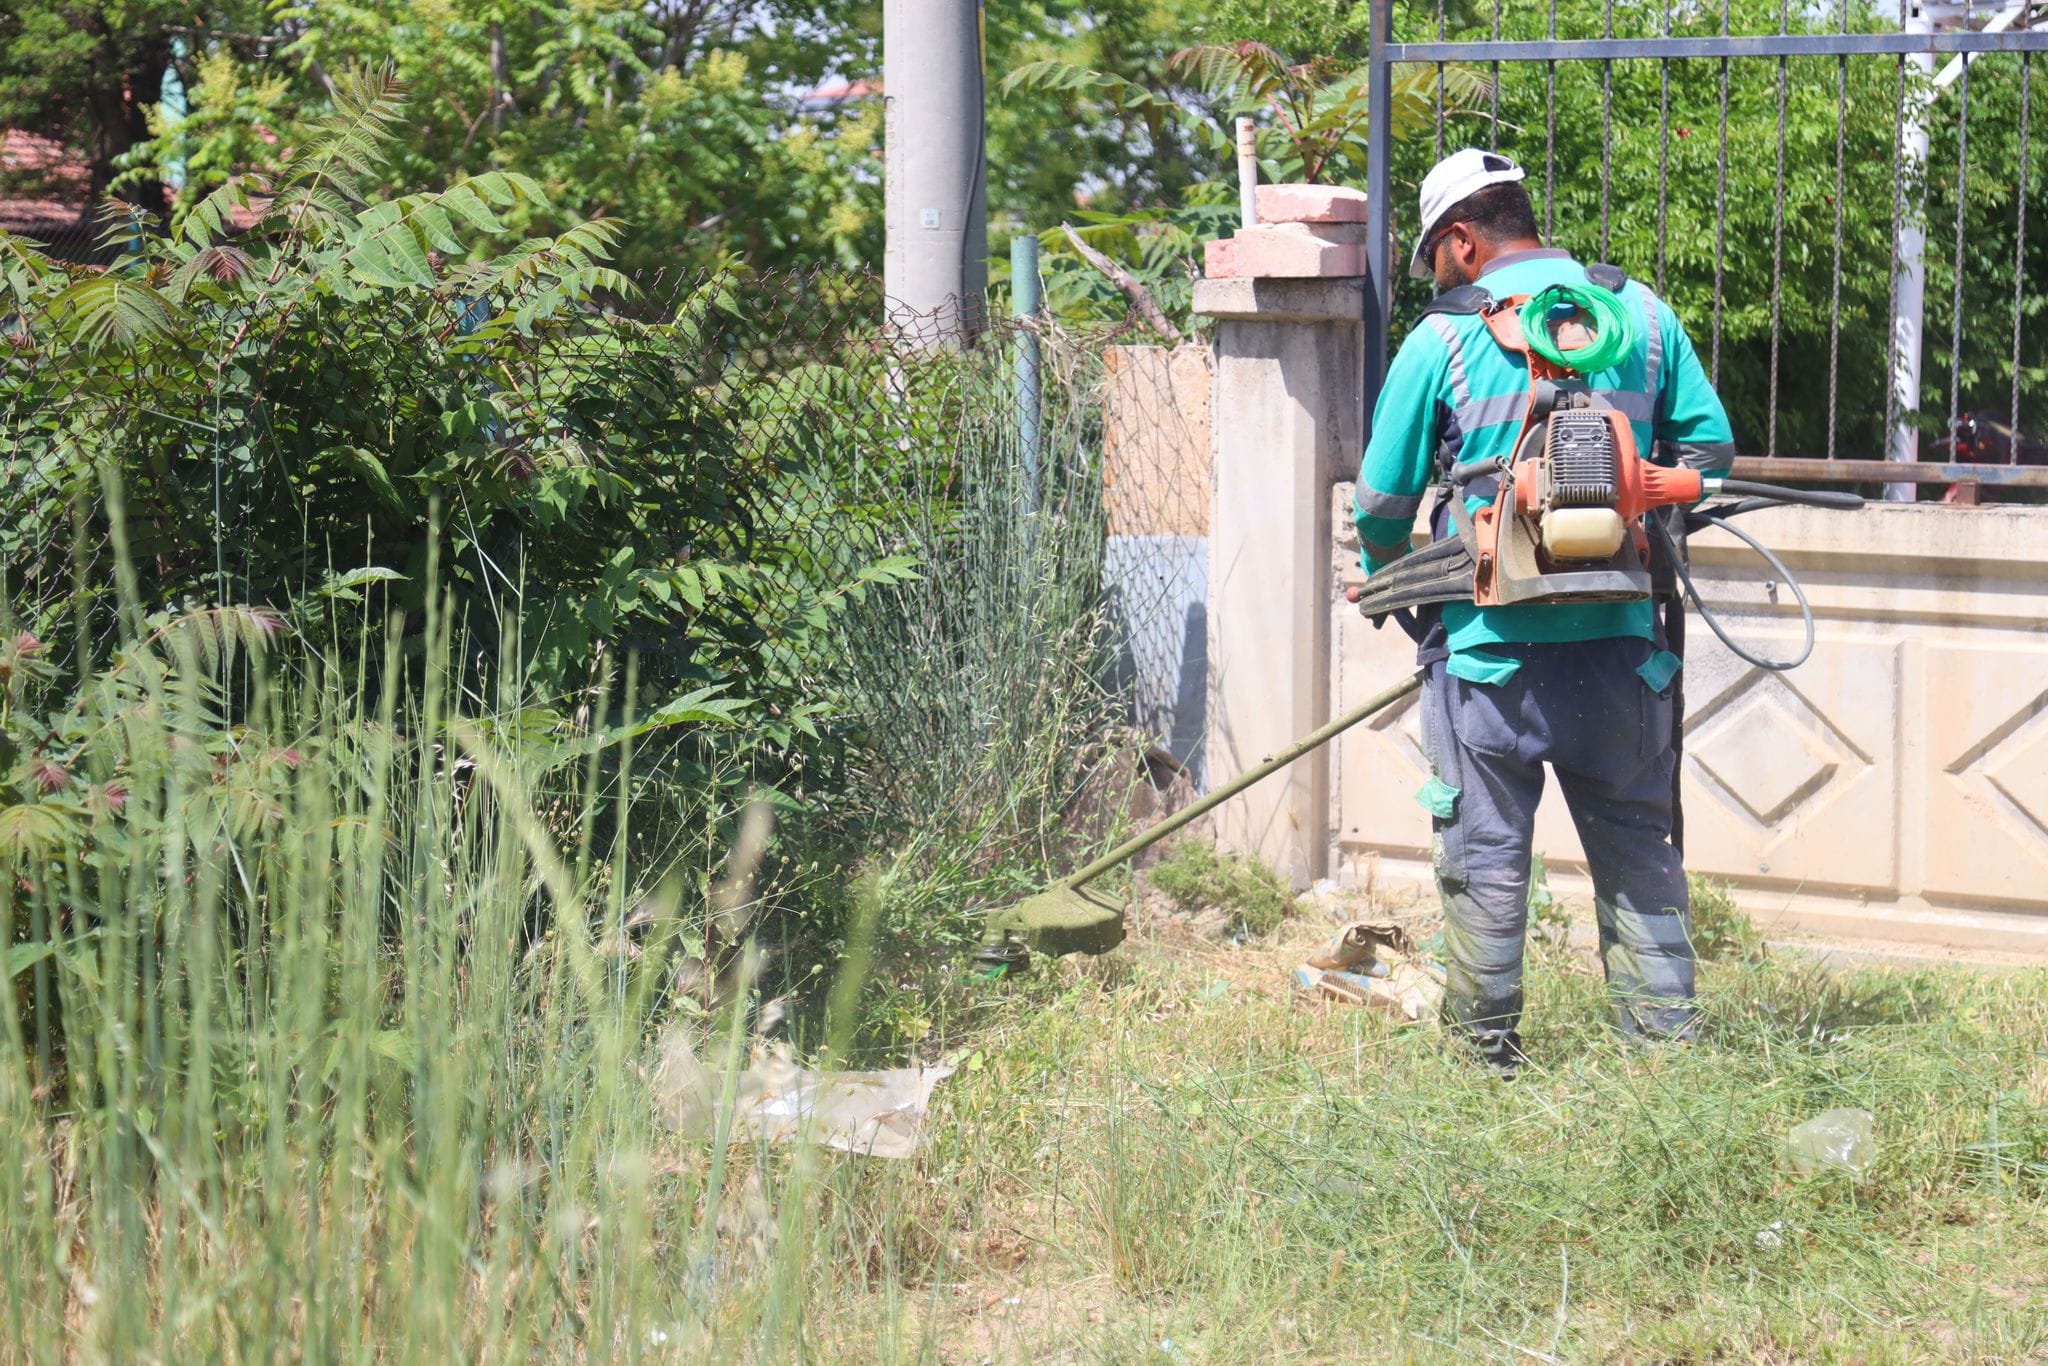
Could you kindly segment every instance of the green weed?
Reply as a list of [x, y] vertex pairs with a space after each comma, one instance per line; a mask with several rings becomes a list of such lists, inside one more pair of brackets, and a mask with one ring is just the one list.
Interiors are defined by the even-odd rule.
[[1727, 884], [1692, 873], [1688, 878], [1691, 938], [1696, 953], [1701, 960], [1728, 958], [1748, 960], [1760, 959], [1766, 951], [1763, 937], [1748, 914], [1738, 906]]
[[1146, 876], [1149, 883], [1184, 913], [1216, 908], [1230, 914], [1232, 928], [1254, 936], [1270, 934], [1290, 914], [1294, 904], [1292, 892], [1278, 874], [1254, 857], [1221, 852], [1204, 840], [1185, 840], [1171, 846]]

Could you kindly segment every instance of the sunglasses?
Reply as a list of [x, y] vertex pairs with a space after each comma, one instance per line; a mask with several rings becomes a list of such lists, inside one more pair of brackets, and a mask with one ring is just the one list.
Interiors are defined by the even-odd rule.
[[1455, 227], [1459, 226], [1463, 219], [1443, 225], [1423, 241], [1420, 254], [1426, 266], [1432, 271], [1436, 269], [1435, 262], [1437, 253], [1444, 241]]

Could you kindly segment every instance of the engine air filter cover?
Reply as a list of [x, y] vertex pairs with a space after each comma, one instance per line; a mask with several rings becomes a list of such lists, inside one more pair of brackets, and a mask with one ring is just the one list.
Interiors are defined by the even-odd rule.
[[1549, 480], [1548, 506], [1555, 508], [1612, 507], [1618, 499], [1617, 454], [1614, 428], [1609, 413], [1594, 409], [1568, 409], [1552, 413], [1548, 421], [1545, 443]]

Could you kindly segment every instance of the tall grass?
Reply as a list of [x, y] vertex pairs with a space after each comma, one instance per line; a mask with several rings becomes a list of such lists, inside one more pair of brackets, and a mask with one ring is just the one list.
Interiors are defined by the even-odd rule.
[[[1509, 1086], [1368, 1012], [1289, 1003], [1275, 956], [1138, 952], [1009, 987], [941, 1092], [930, 1147], [904, 1164], [689, 1139], [665, 1122], [662, 1059], [689, 1047], [717, 1079], [713, 1127], [729, 1135], [740, 1069], [758, 1046], [757, 954], [712, 961], [718, 923], [745, 919], [756, 837], [706, 836], [688, 857], [637, 862], [634, 725], [598, 714], [577, 737], [535, 737], [509, 667], [495, 692], [474, 692], [457, 622], [433, 614], [415, 650], [346, 666], [283, 649], [272, 618], [217, 610], [145, 619], [129, 579], [121, 648], [74, 691], [71, 826], [6, 833], [0, 928], [12, 1001], [0, 1018], [0, 1356], [7, 1359], [754, 1360], [1132, 1359], [1161, 1352], [1193, 1360], [1644, 1356], [1672, 1360], [1951, 1356], [2021, 1359], [2048, 1347], [2048, 1073], [2042, 978], [1832, 976], [1768, 957], [1707, 965], [1708, 1044], [1639, 1058], [1610, 1039], [1598, 978], [1550, 955], [1532, 973], [1531, 1072]], [[1868, 1177], [1794, 1177], [1779, 1156], [1787, 1127], [1844, 1103], [1876, 1112], [1882, 1153]], [[843, 1057], [863, 979], [850, 967], [822, 1041]], [[850, 892], [871, 931], [894, 893], [883, 879]]]
[[[679, 966], [702, 972], [711, 916], [745, 907], [745, 893], [707, 902], [687, 866], [633, 864], [633, 727], [601, 715], [572, 740], [534, 738], [511, 666], [491, 696], [467, 692], [458, 624], [433, 612], [410, 659], [395, 629], [381, 661], [307, 658], [279, 648], [280, 622], [262, 613], [210, 610], [144, 620], [128, 575], [122, 645], [54, 724], [76, 747], [45, 785], [74, 803], [14, 804], [0, 827], [0, 939], [11, 989], [0, 1053], [0, 1355], [30, 1359], [505, 1359], [757, 1347], [794, 1330], [789, 1277], [746, 1263], [746, 1248], [781, 1242], [760, 1205], [760, 1172], [733, 1168], [665, 1131], [647, 1075], [662, 1037], [678, 1029], [731, 1075], [750, 1041], [752, 954], [694, 999], [677, 991]], [[729, 887], [745, 887], [751, 868], [718, 868]]]

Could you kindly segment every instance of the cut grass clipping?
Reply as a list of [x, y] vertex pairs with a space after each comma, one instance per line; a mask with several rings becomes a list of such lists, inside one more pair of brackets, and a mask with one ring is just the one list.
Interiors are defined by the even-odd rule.
[[1191, 914], [1212, 908], [1229, 914], [1231, 929], [1252, 936], [1264, 936], [1277, 928], [1293, 908], [1293, 894], [1276, 872], [1255, 858], [1218, 852], [1209, 842], [1188, 839], [1170, 846], [1159, 863], [1146, 874], [1149, 885], [1165, 896], [1180, 913]]

